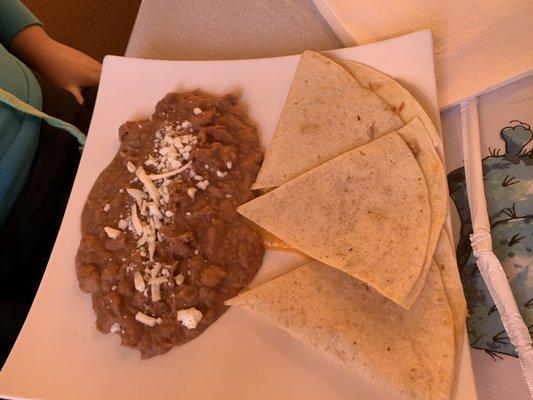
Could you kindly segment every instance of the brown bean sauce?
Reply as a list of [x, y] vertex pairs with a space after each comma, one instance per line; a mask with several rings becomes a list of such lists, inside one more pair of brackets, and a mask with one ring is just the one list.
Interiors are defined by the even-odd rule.
[[[88, 197], [83, 211], [81, 224], [82, 236], [76, 259], [76, 269], [80, 289], [91, 295], [98, 330], [106, 333], [111, 331], [120, 335], [123, 345], [140, 350], [143, 359], [163, 353], [198, 336], [226, 310], [223, 303], [248, 285], [260, 267], [264, 251], [261, 240], [236, 211], [239, 205], [253, 198], [251, 186], [259, 170], [262, 158], [257, 132], [237, 103], [236, 97], [232, 95], [216, 98], [200, 91], [189, 93], [171, 93], [158, 103], [154, 114], [149, 119], [127, 122], [119, 128], [121, 146], [115, 158], [99, 176]], [[195, 328], [186, 327], [187, 323], [177, 319], [178, 310], [196, 309], [202, 316]], [[154, 196], [139, 177], [139, 167], [147, 176], [171, 172], [176, 174], [165, 178], [151, 180], [158, 192]], [[127, 189], [138, 189], [136, 199]], [[140, 313], [148, 319], [138, 321]], [[139, 225], [132, 215], [137, 212]]]

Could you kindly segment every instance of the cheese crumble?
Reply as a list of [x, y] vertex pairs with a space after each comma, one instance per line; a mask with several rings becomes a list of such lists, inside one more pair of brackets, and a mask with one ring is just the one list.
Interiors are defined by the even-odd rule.
[[195, 308], [191, 308], [187, 309], [177, 310], [177, 318], [180, 323], [184, 326], [189, 329], [195, 329], [203, 316], [201, 312]]
[[119, 324], [115, 322], [115, 324], [114, 322], [110, 328], [110, 332], [112, 333], [116, 333], [121, 331], [121, 327], [120, 324]]

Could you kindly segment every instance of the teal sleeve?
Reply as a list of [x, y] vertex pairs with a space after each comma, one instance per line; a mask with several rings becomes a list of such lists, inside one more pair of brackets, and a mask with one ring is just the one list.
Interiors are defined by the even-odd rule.
[[42, 25], [40, 21], [29, 11], [27, 7], [18, 0], [0, 0], [0, 43], [7, 48], [9, 48], [9, 43], [14, 36], [23, 29], [31, 25]]

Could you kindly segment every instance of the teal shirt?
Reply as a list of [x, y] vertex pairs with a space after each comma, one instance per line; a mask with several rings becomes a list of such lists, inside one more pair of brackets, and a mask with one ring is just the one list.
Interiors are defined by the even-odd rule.
[[[0, 103], [0, 226], [5, 221], [20, 193], [32, 164], [39, 141], [40, 119], [15, 110], [6, 105]], [[42, 109], [42, 97], [39, 85], [34, 75], [21, 61], [8, 52], [10, 41], [16, 34], [29, 25], [40, 24], [39, 20], [18, 0], [0, 0], [0, 88], [14, 95], [23, 101], [38, 109]]]

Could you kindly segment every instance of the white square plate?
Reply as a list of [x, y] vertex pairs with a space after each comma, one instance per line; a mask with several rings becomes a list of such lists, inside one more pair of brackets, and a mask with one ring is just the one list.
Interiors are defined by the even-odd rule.
[[[105, 59], [98, 96], [87, 143], [60, 231], [44, 277], [24, 327], [0, 375], [0, 397], [52, 399], [249, 399], [383, 399], [388, 398], [368, 384], [266, 322], [236, 308], [231, 309], [197, 339], [166, 354], [142, 361], [138, 352], [120, 346], [118, 336], [97, 333], [90, 297], [79, 290], [75, 274], [74, 261], [80, 238], [80, 216], [84, 202], [96, 178], [114, 156], [119, 146], [118, 128], [124, 121], [150, 116], [157, 101], [169, 92], [201, 88], [215, 94], [236, 93], [258, 129], [264, 147], [268, 146], [297, 64], [298, 56], [254, 60], [189, 62], [130, 59], [112, 56]], [[438, 124], [431, 32], [423, 31], [384, 42], [327, 52], [334, 57], [358, 61], [374, 67], [396, 78], [410, 89]], [[304, 262], [300, 255], [268, 251], [254, 285]], [[468, 346], [464, 346], [457, 399], [476, 399]]]

